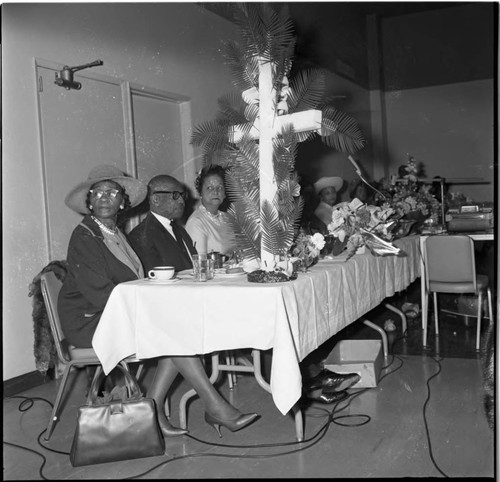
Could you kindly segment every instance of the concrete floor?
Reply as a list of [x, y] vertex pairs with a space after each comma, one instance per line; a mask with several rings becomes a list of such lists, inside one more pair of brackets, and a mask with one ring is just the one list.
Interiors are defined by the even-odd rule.
[[[203, 404], [195, 398], [189, 406], [189, 436], [167, 439], [165, 456], [75, 468], [71, 466], [68, 455], [75, 427], [77, 407], [83, 403], [87, 383], [85, 371], [76, 372], [61, 417], [49, 442], [41, 441], [46, 447], [63, 453], [54, 453], [38, 445], [37, 438], [46, 427], [50, 410], [49, 404], [42, 399], [54, 401], [57, 381], [52, 380], [17, 396], [34, 398], [33, 406], [25, 411], [19, 411], [21, 398], [4, 399], [4, 441], [27, 449], [4, 444], [4, 480], [71, 479], [120, 479], [144, 475], [140, 478], [317, 478], [462, 477], [495, 477], [495, 433], [488, 428], [482, 404], [483, 389], [480, 361], [473, 347], [474, 336], [458, 336], [476, 329], [455, 321], [443, 322], [440, 356], [436, 356], [436, 346], [440, 346], [431, 334], [429, 350], [422, 349], [419, 320], [409, 323], [409, 336], [405, 341], [399, 340], [400, 332], [390, 333], [391, 355], [377, 387], [350, 391], [351, 397], [337, 406], [313, 404], [304, 408], [306, 441], [296, 444], [293, 418], [281, 414], [274, 405], [269, 394], [263, 391], [249, 375], [240, 375], [236, 387], [230, 392], [225, 379], [218, 385], [222, 394], [240, 410], [258, 412], [262, 418], [236, 434], [223, 429], [222, 440], [203, 420]], [[171, 399], [172, 423], [178, 422], [176, 404], [180, 396], [189, 387], [180, 379]], [[352, 327], [345, 335], [359, 338], [375, 336], [362, 325]], [[381, 312], [371, 315], [380, 322], [389, 314]], [[152, 370], [148, 369], [142, 383], [147, 386]]]

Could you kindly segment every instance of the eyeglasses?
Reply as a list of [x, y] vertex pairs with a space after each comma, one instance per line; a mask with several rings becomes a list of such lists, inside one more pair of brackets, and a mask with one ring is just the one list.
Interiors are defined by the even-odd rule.
[[97, 199], [101, 199], [104, 195], [105, 196], [111, 199], [115, 199], [116, 197], [120, 191], [116, 189], [112, 189], [104, 191], [105, 190], [96, 189], [92, 189], [89, 191], [91, 195]]
[[180, 196], [181, 197], [182, 197], [184, 201], [187, 200], [188, 196], [188, 193], [186, 192], [172, 191], [155, 191], [151, 194], [171, 194], [171, 198], [174, 200], [178, 200]]

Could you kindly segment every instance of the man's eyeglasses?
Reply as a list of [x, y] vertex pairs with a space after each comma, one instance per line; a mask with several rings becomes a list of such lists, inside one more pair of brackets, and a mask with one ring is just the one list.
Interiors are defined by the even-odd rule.
[[92, 189], [89, 191], [91, 195], [97, 199], [101, 199], [104, 196], [109, 197], [107, 198], [115, 199], [118, 194], [120, 191], [116, 189], [104, 190], [96, 189]]
[[153, 194], [170, 194], [172, 199], [174, 200], [178, 200], [180, 196], [181, 197], [182, 197], [184, 201], [187, 200], [188, 197], [188, 193], [186, 192], [172, 191], [163, 191], [159, 190], [161, 191], [154, 191]]

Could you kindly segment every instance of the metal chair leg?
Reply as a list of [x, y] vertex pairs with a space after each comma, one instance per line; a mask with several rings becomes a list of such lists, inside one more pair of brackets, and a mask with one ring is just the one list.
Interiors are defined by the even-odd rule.
[[438, 309], [438, 305], [437, 292], [434, 292], [433, 295], [434, 310], [435, 326], [435, 330], [436, 336], [439, 336], [439, 322]]
[[51, 436], [56, 423], [58, 419], [59, 408], [62, 397], [67, 380], [72, 367], [72, 364], [67, 365], [62, 378], [60, 384], [49, 421], [44, 438], [47, 442]]
[[482, 305], [482, 291], [480, 290], [479, 289], [478, 298], [477, 323], [476, 342], [476, 350], [480, 350], [480, 339], [481, 325]]

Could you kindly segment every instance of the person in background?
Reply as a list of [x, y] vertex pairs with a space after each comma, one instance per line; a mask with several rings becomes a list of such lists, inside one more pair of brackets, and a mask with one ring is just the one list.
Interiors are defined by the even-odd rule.
[[301, 188], [300, 190], [300, 194], [303, 198], [304, 202], [302, 214], [300, 222], [300, 226], [306, 234], [314, 234], [316, 233], [327, 234], [327, 225], [316, 216], [315, 211], [320, 201], [313, 183], [302, 177], [300, 181]]
[[183, 215], [187, 193], [181, 183], [173, 177], [166, 175], [159, 175], [152, 178], [148, 184], [148, 197], [150, 210], [144, 220], [129, 233], [128, 239], [141, 260], [146, 273], [156, 266], [174, 266], [177, 272], [192, 268], [191, 256], [197, 252], [189, 235], [179, 222]]
[[351, 200], [356, 198], [365, 204], [370, 205], [374, 203], [374, 194], [372, 189], [367, 186], [364, 182], [360, 180], [353, 187], [350, 192], [350, 196]]
[[227, 213], [219, 209], [226, 198], [224, 183], [224, 178], [225, 170], [222, 166], [216, 165], [211, 165], [203, 168], [197, 177], [195, 183], [196, 189], [200, 196], [200, 203], [196, 210], [190, 216], [186, 224], [186, 230], [192, 239], [198, 254], [206, 254], [213, 251], [223, 254], [229, 257], [233, 255], [235, 244], [234, 234], [229, 224]]
[[343, 187], [343, 179], [339, 177], [322, 177], [314, 185], [316, 192], [321, 200], [313, 213], [327, 226], [331, 223], [333, 207], [336, 203], [338, 191]]

